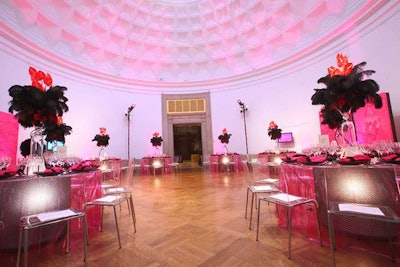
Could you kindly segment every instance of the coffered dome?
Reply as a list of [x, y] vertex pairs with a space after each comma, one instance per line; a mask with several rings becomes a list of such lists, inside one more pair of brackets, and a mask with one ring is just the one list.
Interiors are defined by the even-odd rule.
[[92, 0], [60, 0], [56, 1], [44, 0], [5, 0], [0, 2], [1, 33], [9, 41], [8, 45], [16, 45], [23, 49], [70, 71], [102, 79], [130, 83], [184, 83], [228, 80], [251, 75], [254, 71], [268, 73], [293, 63], [314, 53], [342, 34], [351, 30], [387, 4], [384, 0], [367, 1], [343, 0], [156, 0], [122, 0], [114, 1]]

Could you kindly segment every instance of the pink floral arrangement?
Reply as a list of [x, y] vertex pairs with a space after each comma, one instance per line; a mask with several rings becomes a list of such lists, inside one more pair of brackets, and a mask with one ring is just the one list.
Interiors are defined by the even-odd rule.
[[220, 140], [223, 145], [224, 143], [227, 144], [229, 143], [229, 140], [231, 136], [231, 134], [228, 134], [227, 130], [226, 129], [225, 127], [222, 131], [222, 133], [223, 134], [219, 135], [218, 139]]
[[158, 132], [154, 132], [156, 133], [153, 133], [153, 136], [150, 141], [154, 147], [161, 146], [161, 144], [163, 141], [162, 137], [160, 136]]
[[280, 138], [281, 136], [282, 131], [274, 121], [271, 121], [268, 128], [268, 135], [270, 136], [271, 140], [276, 140]]
[[109, 136], [107, 133], [107, 129], [103, 127], [100, 127], [100, 134], [96, 134], [96, 135], [92, 141], [97, 141], [97, 146], [108, 146], [110, 137]]

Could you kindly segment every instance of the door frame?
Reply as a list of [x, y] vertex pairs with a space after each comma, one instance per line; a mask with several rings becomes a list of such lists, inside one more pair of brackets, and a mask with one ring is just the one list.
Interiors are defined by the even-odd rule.
[[[162, 130], [164, 142], [163, 146], [163, 150], [166, 155], [174, 156], [174, 147], [173, 124], [201, 124], [202, 146], [202, 151], [203, 155], [209, 155], [213, 153], [212, 125], [211, 114], [210, 99], [210, 95], [209, 91], [204, 93], [190, 94], [161, 94], [162, 106]], [[167, 109], [167, 100], [174, 99], [191, 99], [194, 98], [205, 98], [206, 113], [192, 113], [172, 114], [168, 114]]]

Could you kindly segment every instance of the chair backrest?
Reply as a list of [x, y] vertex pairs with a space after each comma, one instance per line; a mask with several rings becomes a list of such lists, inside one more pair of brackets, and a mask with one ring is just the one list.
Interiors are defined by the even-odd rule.
[[[394, 167], [346, 166], [339, 167], [315, 168], [314, 173], [317, 195], [317, 200], [319, 203], [319, 213], [321, 218], [327, 223], [326, 218], [327, 210], [330, 202], [360, 204], [371, 206], [387, 206], [400, 213], [399, 199], [399, 186], [396, 180], [396, 173]], [[335, 224], [335, 229], [346, 233], [364, 237], [387, 237], [386, 227], [383, 223], [378, 221], [371, 222], [358, 218], [342, 217], [337, 219], [339, 223]], [[392, 229], [390, 230], [394, 235], [396, 230]]]
[[181, 163], [181, 156], [179, 155], [173, 157], [173, 162], [176, 163]]
[[343, 167], [339, 168], [327, 168], [325, 171], [325, 177], [327, 197], [327, 201], [375, 205], [388, 206], [395, 210], [396, 208], [396, 204], [399, 200], [399, 188], [396, 179], [396, 173], [393, 167], [386, 168], [374, 167]]

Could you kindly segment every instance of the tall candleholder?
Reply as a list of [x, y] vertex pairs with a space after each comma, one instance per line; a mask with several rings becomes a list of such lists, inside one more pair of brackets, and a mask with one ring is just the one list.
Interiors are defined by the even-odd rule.
[[131, 113], [135, 107], [137, 105], [133, 104], [128, 108], [128, 109], [126, 113], [125, 114], [128, 120], [127, 134], [127, 138], [128, 154], [128, 162], [130, 159], [130, 124], [132, 116]]
[[239, 99], [237, 102], [239, 104], [240, 108], [240, 112], [243, 113], [244, 130], [245, 136], [246, 153], [248, 156], [248, 142], [247, 135], [246, 118], [246, 112], [248, 111], [248, 107]]

